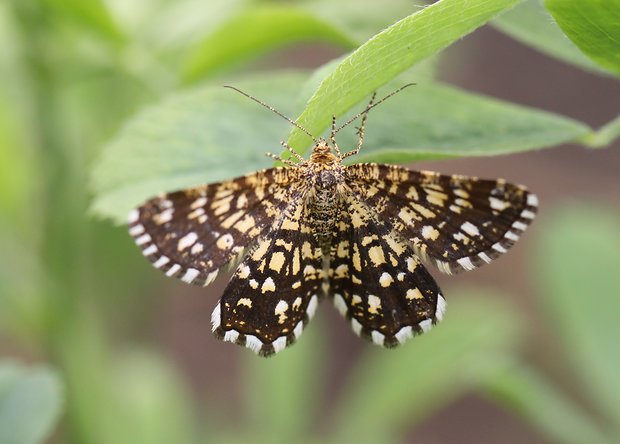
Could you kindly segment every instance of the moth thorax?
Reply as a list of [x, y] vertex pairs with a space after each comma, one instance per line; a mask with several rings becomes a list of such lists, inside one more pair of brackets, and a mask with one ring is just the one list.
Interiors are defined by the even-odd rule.
[[312, 228], [315, 236], [324, 250], [328, 250], [335, 231], [335, 224], [338, 217], [340, 193], [338, 193], [339, 177], [339, 171], [335, 170], [325, 170], [317, 172], [315, 186], [308, 203], [308, 216], [309, 224]]

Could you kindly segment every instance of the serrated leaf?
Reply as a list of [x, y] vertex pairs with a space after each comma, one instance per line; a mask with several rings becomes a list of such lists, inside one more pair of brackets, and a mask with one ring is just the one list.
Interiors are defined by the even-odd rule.
[[24, 367], [11, 361], [0, 361], [0, 443], [5, 444], [33, 444], [42, 443], [51, 433], [60, 415], [62, 403], [61, 384], [55, 372], [46, 367]]
[[[325, 79], [310, 100], [298, 120], [304, 126], [313, 134], [320, 133], [329, 125], [332, 115], [340, 116], [361, 100], [414, 64], [436, 53], [450, 44], [474, 30], [504, 10], [516, 4], [520, 0], [469, 0], [465, 8], [461, 0], [441, 0], [401, 20], [368, 41], [349, 56]], [[293, 129], [288, 141], [290, 145], [300, 150], [308, 146], [309, 138], [299, 130]]]
[[335, 436], [340, 439], [334, 442], [381, 442], [394, 436], [395, 431], [411, 427], [471, 387], [485, 380], [507, 365], [521, 337], [520, 320], [514, 311], [500, 304], [501, 297], [497, 296], [475, 298], [472, 294], [449, 302], [445, 320], [431, 331], [394, 350], [371, 350], [359, 364], [343, 390], [343, 399], [334, 415]]
[[491, 22], [493, 26], [513, 38], [545, 54], [586, 70], [601, 74], [609, 75], [609, 72], [601, 68], [586, 56], [571, 42], [557, 25], [549, 13], [543, 6], [541, 0], [527, 0]]
[[246, 9], [224, 22], [212, 33], [190, 49], [182, 71], [185, 83], [192, 83], [205, 78], [229, 66], [259, 55], [269, 50], [300, 42], [328, 42], [347, 47], [353, 47], [355, 42], [330, 24], [299, 8], [288, 6], [271, 5]]
[[591, 397], [616, 424], [620, 431], [620, 379], [620, 356], [617, 339], [620, 334], [620, 299], [617, 292], [620, 287], [620, 275], [617, 268], [620, 263], [620, 237], [618, 230], [620, 215], [594, 206], [578, 206], [557, 212], [543, 230], [546, 234], [540, 246], [541, 254], [537, 255], [536, 268], [539, 272], [548, 316], [557, 332], [556, 340], [564, 349], [571, 360], [572, 367], [578, 374]]
[[587, 55], [601, 66], [620, 76], [620, 0], [545, 0], [545, 5], [556, 20], [559, 26], [573, 42]]

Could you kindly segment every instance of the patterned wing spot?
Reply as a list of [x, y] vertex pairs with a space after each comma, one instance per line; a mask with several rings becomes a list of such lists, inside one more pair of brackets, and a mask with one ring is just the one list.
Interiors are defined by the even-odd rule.
[[398, 216], [402, 222], [403, 222], [407, 225], [415, 224], [415, 221], [421, 221], [422, 217], [416, 213], [410, 206], [405, 206], [400, 209]]
[[390, 274], [386, 272], [385, 272], [380, 276], [379, 281], [381, 286], [384, 287], [389, 287], [394, 281], [394, 280]]
[[457, 262], [460, 265], [466, 270], [472, 270], [476, 268], [469, 257], [463, 257], [465, 258], [458, 259]]
[[170, 260], [169, 258], [165, 256], [162, 256], [153, 263], [153, 266], [156, 268], [160, 268], [169, 262], [170, 262]]
[[150, 235], [149, 234], [145, 234], [143, 235], [142, 235], [135, 240], [136, 244], [139, 246], [150, 243], [152, 239]]
[[414, 288], [412, 289], [408, 289], [406, 293], [406, 298], [411, 300], [416, 299], [423, 299], [423, 295], [422, 294], [418, 288]]
[[[368, 248], [368, 254], [370, 259], [375, 267], [379, 266], [386, 263], [383, 247], [380, 245], [376, 245]], [[361, 266], [360, 269], [361, 271]]]
[[439, 231], [432, 226], [424, 226], [422, 229], [422, 236], [426, 239], [432, 240], [436, 240], [439, 236]]
[[204, 246], [202, 243], [198, 242], [197, 242], [191, 247], [190, 251], [192, 255], [198, 255], [204, 251]]
[[149, 245], [149, 246], [145, 248], [142, 252], [145, 257], [150, 257], [155, 255], [158, 251], [157, 247], [154, 245]]
[[240, 298], [237, 302], [237, 306], [242, 305], [243, 305], [249, 308], [252, 308], [252, 300], [248, 298]]
[[275, 292], [276, 288], [276, 286], [272, 278], [268, 277], [263, 283], [261, 290], [264, 293], [271, 291], [271, 292]]
[[245, 217], [236, 223], [235, 222], [234, 228], [241, 233], [246, 234], [250, 237], [254, 237], [260, 233], [260, 229], [257, 227], [255, 218], [247, 214]]
[[480, 233], [477, 227], [470, 222], [469, 221], [464, 223], [461, 226], [461, 230], [470, 236], [480, 236]]
[[381, 309], [381, 299], [378, 297], [374, 295], [369, 295], [368, 298], [368, 312], [372, 314], [379, 314], [379, 310]]
[[140, 224], [134, 226], [129, 229], [129, 234], [135, 238], [144, 233], [144, 227]]
[[195, 278], [200, 274], [199, 270], [191, 268], [188, 268], [182, 278], [181, 278], [184, 282], [191, 283], [192, 283]]
[[231, 234], [229, 233], [223, 235], [216, 241], [216, 245], [219, 249], [223, 250], [227, 250], [231, 249], [234, 245], [234, 240]]
[[502, 211], [506, 209], [510, 206], [510, 203], [502, 200], [495, 197], [490, 196], [489, 199], [489, 204], [491, 209], [499, 211]]
[[443, 207], [448, 199], [448, 195], [440, 191], [427, 187], [425, 189], [427, 202], [431, 204], [436, 206]]
[[377, 345], [382, 346], [384, 346], [385, 342], [385, 335], [374, 329], [371, 333], [371, 337], [373, 342]]
[[238, 212], [234, 213], [226, 218], [221, 222], [221, 226], [225, 229], [229, 229], [246, 214], [245, 213], [244, 211], [236, 211]]
[[289, 307], [288, 303], [284, 300], [280, 300], [277, 304], [274, 311], [275, 314], [278, 318], [278, 323], [282, 325], [285, 321], [287, 317], [286, 313]]
[[285, 256], [283, 252], [275, 252], [271, 257], [270, 261], [269, 262], [269, 268], [274, 271], [278, 273], [281, 271], [284, 265], [286, 260]]
[[179, 264], [175, 264], [171, 266], [166, 273], [166, 275], [171, 277], [172, 276], [176, 274], [180, 269], [181, 271], [181, 267]]
[[421, 328], [424, 333], [428, 332], [432, 327], [432, 321], [431, 319], [427, 319], [423, 321], [422, 320], [419, 324], [420, 329]]

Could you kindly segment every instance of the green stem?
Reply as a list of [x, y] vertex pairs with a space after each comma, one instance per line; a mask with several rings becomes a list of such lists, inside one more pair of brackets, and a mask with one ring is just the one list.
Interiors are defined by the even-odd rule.
[[596, 131], [588, 134], [579, 141], [586, 146], [592, 148], [603, 148], [612, 144], [616, 139], [620, 137], [620, 115], [619, 115]]

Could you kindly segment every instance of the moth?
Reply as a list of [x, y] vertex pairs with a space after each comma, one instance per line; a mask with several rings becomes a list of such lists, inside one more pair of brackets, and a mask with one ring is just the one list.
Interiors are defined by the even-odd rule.
[[[263, 357], [279, 352], [298, 339], [322, 299], [331, 299], [356, 334], [384, 347], [394, 347], [427, 330], [443, 318], [446, 304], [443, 294], [425, 265], [429, 264], [448, 274], [472, 270], [507, 252], [536, 216], [538, 198], [524, 187], [498, 180], [417, 171], [395, 165], [371, 163], [346, 164], [342, 162], [361, 151], [368, 111], [405, 87], [375, 102], [375, 94], [365, 109], [337, 129], [334, 116], [329, 138], [315, 137], [300, 125], [259, 100], [237, 90], [290, 122], [315, 140], [311, 155], [306, 160], [284, 142], [280, 142], [292, 155], [286, 159], [267, 153], [284, 164], [224, 181], [163, 194], [144, 203], [129, 214], [129, 231], [147, 259], [166, 275], [199, 286], [209, 285], [227, 265], [235, 270], [212, 314], [212, 328], [216, 338], [246, 346]], [[336, 134], [361, 116], [358, 146], [343, 154], [336, 141]]]

